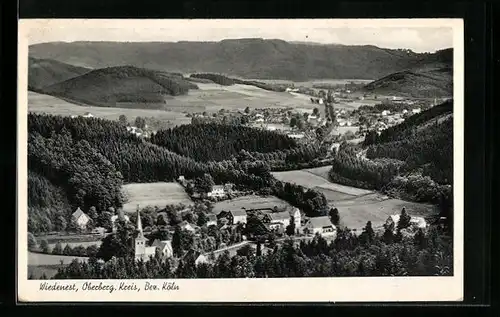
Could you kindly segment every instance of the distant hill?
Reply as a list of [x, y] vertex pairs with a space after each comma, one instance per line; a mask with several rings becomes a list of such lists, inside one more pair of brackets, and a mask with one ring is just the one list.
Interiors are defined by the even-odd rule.
[[186, 94], [189, 89], [197, 89], [197, 86], [183, 78], [181, 74], [176, 74], [161, 72], [130, 66], [119, 66], [94, 70], [83, 75], [43, 88], [41, 92], [47, 94], [73, 101], [95, 106], [112, 107], [155, 108], [161, 108], [164, 101], [165, 97]]
[[395, 95], [411, 97], [451, 97], [453, 94], [453, 79], [452, 56], [452, 49], [447, 49], [435, 53], [427, 58], [425, 63], [417, 67], [398, 72], [393, 73], [367, 84], [364, 88], [366, 92], [384, 95]]
[[444, 68], [415, 70], [408, 70], [394, 73], [368, 84], [363, 88], [366, 92], [383, 95], [396, 95], [410, 97], [449, 97], [453, 95], [453, 70], [449, 67]]
[[153, 42], [76, 42], [69, 43], [56, 42], [31, 45], [29, 51], [30, 56], [41, 58], [49, 58], [75, 65], [97, 68], [126, 65], [171, 72], [193, 73], [206, 72], [257, 79], [284, 79], [297, 81], [328, 78], [335, 79], [377, 79], [393, 73], [438, 62], [446, 58], [437, 53], [416, 53], [409, 50], [385, 49], [370, 45], [360, 46], [351, 46], [334, 44], [328, 45], [312, 45], [303, 43], [292, 43], [280, 40], [248, 39], [229, 39], [218, 42], [177, 42], [173, 43]]
[[46, 87], [87, 73], [92, 70], [88, 68], [75, 66], [50, 59], [40, 59], [29, 57], [28, 68], [28, 86], [30, 90], [38, 90], [44, 87]]

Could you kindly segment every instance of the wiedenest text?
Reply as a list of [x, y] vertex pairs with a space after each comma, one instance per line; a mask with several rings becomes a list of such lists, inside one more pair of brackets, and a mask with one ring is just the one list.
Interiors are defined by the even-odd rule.
[[77, 292], [81, 290], [85, 292], [91, 292], [96, 291], [112, 293], [116, 291], [133, 291], [137, 292], [144, 291], [150, 292], [151, 291], [175, 291], [179, 290], [179, 286], [174, 282], [158, 282], [148, 281], [143, 283], [129, 282], [119, 282], [118, 284], [109, 282], [85, 282], [79, 286], [77, 283], [69, 283], [69, 284], [57, 282], [47, 282], [45, 281], [40, 284], [40, 291], [72, 291]]

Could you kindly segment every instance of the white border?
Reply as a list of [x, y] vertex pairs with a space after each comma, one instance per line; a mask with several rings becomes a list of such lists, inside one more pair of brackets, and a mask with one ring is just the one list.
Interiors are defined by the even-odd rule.
[[[116, 292], [97, 291], [87, 292], [39, 291], [41, 281], [27, 280], [27, 177], [27, 75], [28, 39], [30, 29], [44, 28], [48, 31], [54, 27], [75, 28], [89, 27], [96, 28], [167, 28], [171, 25], [185, 24], [185, 31], [191, 25], [202, 24], [208, 27], [255, 27], [256, 20], [107, 20], [25, 19], [19, 21], [18, 56], [18, 188], [18, 223], [18, 244], [23, 252], [18, 252], [18, 274], [17, 278], [18, 300], [24, 302], [81, 302], [104, 301], [128, 302], [141, 301], [164, 302], [342, 302], [427, 301], [461, 301], [463, 297], [463, 191], [464, 95], [464, 44], [463, 19], [358, 19], [258, 20], [259, 23], [266, 22], [266, 27], [283, 28], [291, 24], [305, 24], [309, 27], [351, 27], [355, 28], [372, 27], [446, 27], [453, 28], [454, 70], [454, 229], [454, 277], [362, 277], [243, 279], [194, 279], [154, 280], [149, 282], [161, 284], [166, 281], [174, 281], [179, 287], [179, 291], [149, 292]], [[86, 280], [64, 280], [57, 283], [63, 285], [76, 283], [81, 286]], [[113, 284], [117, 287], [121, 280], [102, 280], [102, 283]], [[125, 280], [135, 283], [142, 288], [146, 280]], [[101, 280], [89, 280], [94, 284], [98, 284]]]

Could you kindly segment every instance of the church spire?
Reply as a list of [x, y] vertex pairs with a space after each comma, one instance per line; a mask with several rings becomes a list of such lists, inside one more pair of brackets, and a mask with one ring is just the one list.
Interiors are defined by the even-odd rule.
[[142, 222], [141, 220], [139, 208], [137, 208], [137, 229], [139, 232], [137, 237], [140, 238], [144, 238], [143, 230], [142, 226]]

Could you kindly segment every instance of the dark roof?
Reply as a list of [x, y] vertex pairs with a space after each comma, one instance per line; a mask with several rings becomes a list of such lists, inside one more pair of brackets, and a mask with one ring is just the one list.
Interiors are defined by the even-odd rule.
[[290, 215], [289, 212], [283, 211], [285, 212], [280, 212], [268, 213], [267, 216], [272, 220], [270, 221], [276, 220], [274, 221], [281, 220], [290, 219]]
[[231, 210], [230, 213], [234, 216], [246, 216], [247, 214], [247, 213], [245, 210], [241, 209], [234, 209], [236, 210]]
[[314, 228], [319, 228], [332, 226], [335, 227], [332, 223], [328, 216], [324, 216], [320, 217], [317, 217], [309, 218], [309, 221]]

